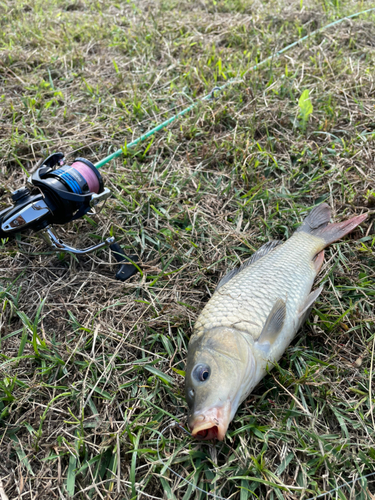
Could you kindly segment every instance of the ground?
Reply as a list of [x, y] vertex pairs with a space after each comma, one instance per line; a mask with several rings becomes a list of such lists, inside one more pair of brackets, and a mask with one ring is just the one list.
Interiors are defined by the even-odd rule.
[[[40, 238], [29, 232], [0, 243], [1, 356], [0, 369], [0, 499], [149, 499], [208, 499], [196, 486], [218, 498], [311, 499], [334, 488], [342, 488], [327, 498], [375, 499], [375, 476], [356, 480], [375, 471], [375, 428], [373, 410], [374, 309], [375, 103], [375, 11], [360, 15], [317, 34], [255, 69], [251, 68], [289, 44], [335, 20], [372, 6], [370, 2], [329, 0], [252, 0], [147, 1], [83, 0], [1, 0], [0, 7], [0, 210], [9, 205], [11, 191], [23, 186], [40, 161], [52, 152], [64, 151], [68, 163], [80, 155], [95, 163], [123, 146], [124, 155], [100, 168], [103, 179], [113, 194], [100, 212], [55, 229], [66, 243], [81, 248], [113, 234], [128, 254], [138, 254], [142, 271], [123, 284], [115, 279], [116, 263], [108, 249], [83, 257], [54, 253]], [[368, 219], [346, 239], [330, 247], [315, 285], [325, 287], [307, 322], [281, 360], [241, 406], [223, 443], [199, 443], [171, 422], [186, 426], [183, 370], [189, 340], [195, 320], [223, 274], [241, 263], [269, 239], [288, 239], [314, 204], [323, 201], [330, 204], [335, 222], [368, 211]], [[232, 78], [236, 81], [136, 148], [127, 150], [126, 144]]]

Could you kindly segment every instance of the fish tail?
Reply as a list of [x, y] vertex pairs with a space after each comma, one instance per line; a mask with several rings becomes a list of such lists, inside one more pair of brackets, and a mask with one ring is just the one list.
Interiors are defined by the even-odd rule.
[[337, 241], [349, 233], [359, 225], [367, 218], [367, 214], [361, 214], [363, 215], [356, 216], [346, 221], [339, 223], [329, 224], [318, 233], [315, 234], [325, 240], [326, 246], [333, 242]]
[[325, 243], [324, 247], [340, 239], [349, 233], [366, 219], [367, 214], [363, 214], [342, 222], [329, 224], [331, 212], [330, 208], [325, 202], [315, 207], [306, 218], [296, 232], [304, 232], [323, 239]]

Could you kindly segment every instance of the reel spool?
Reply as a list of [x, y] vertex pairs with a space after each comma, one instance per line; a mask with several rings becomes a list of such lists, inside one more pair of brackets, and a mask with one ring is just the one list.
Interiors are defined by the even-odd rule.
[[51, 228], [51, 224], [64, 224], [82, 217], [93, 207], [110, 197], [110, 190], [104, 187], [103, 179], [98, 171], [91, 162], [83, 158], [78, 158], [70, 165], [64, 165], [64, 155], [60, 153], [54, 153], [45, 160], [42, 165], [28, 180], [28, 186], [11, 193], [15, 205], [0, 212], [0, 238], [5, 238], [26, 229], [32, 229], [39, 232], [46, 241], [56, 250], [67, 251], [77, 254], [85, 254], [114, 243], [114, 238], [108, 238], [102, 243], [82, 250], [76, 249], [65, 244], [58, 238]]

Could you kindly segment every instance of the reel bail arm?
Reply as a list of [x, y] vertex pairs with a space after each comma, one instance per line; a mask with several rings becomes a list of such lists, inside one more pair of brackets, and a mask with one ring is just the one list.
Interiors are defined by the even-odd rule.
[[108, 246], [114, 243], [115, 239], [114, 237], [109, 237], [104, 241], [96, 245], [82, 249], [77, 249], [66, 244], [60, 239], [59, 239], [50, 226], [46, 226], [46, 227], [39, 232], [39, 233], [48, 245], [57, 251], [64, 251], [78, 255], [82, 255], [93, 252], [100, 249]]

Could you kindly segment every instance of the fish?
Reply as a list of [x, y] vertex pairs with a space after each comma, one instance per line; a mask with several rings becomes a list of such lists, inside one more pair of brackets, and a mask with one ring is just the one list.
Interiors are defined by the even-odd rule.
[[324, 261], [324, 248], [345, 236], [365, 220], [367, 214], [359, 215], [340, 223], [330, 223], [331, 211], [328, 204], [323, 203], [314, 207], [291, 237], [284, 242], [277, 240], [266, 243], [241, 266], [231, 271], [220, 280], [212, 296], [197, 318], [189, 343], [185, 371], [185, 395], [188, 407], [188, 423], [193, 437], [204, 439], [217, 439], [222, 441], [239, 406], [283, 354], [311, 311], [314, 303], [322, 291], [322, 286], [312, 291], [313, 283]]

